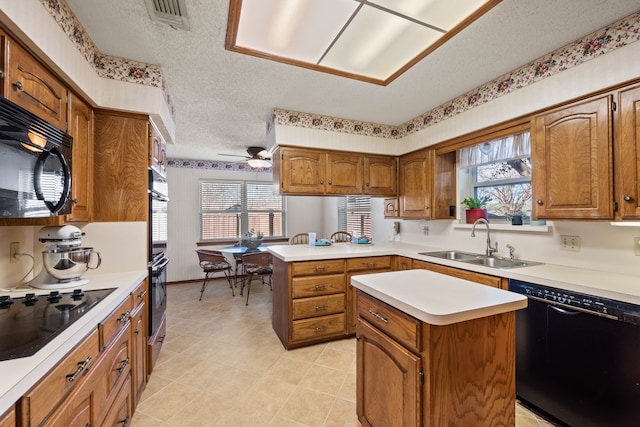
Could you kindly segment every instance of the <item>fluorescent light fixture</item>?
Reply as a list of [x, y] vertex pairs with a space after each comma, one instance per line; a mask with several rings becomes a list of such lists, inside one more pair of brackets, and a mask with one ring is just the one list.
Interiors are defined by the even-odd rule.
[[383, 85], [388, 84], [449, 39], [496, 6], [502, 0], [359, 0], [355, 1], [339, 0], [230, 0], [226, 46], [229, 50], [314, 70]]
[[609, 223], [613, 226], [628, 227], [640, 227], [640, 221], [613, 221]]
[[251, 168], [263, 168], [270, 167], [273, 165], [267, 160], [255, 158], [252, 158], [247, 160], [247, 162]]

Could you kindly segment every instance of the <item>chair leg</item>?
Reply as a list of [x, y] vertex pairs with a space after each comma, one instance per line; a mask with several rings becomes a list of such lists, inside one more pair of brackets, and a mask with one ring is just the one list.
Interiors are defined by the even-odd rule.
[[206, 288], [208, 284], [209, 278], [210, 280], [210, 274], [208, 273], [205, 274], [205, 278], [204, 280], [201, 288], [199, 302], [200, 300], [201, 302], [204, 291]]
[[235, 296], [234, 287], [234, 283], [232, 278], [228, 271], [224, 271], [224, 275], [225, 275], [228, 282], [232, 291], [232, 296]]
[[251, 285], [252, 282], [254, 277], [253, 275], [250, 275], [248, 279], [247, 288], [246, 302], [245, 305], [248, 306], [249, 297]]

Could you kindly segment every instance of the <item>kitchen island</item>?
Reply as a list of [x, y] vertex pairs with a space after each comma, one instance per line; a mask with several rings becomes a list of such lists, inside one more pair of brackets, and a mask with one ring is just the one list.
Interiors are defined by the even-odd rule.
[[358, 289], [357, 304], [357, 414], [363, 425], [437, 426], [442, 425], [473, 426], [515, 426], [515, 310], [527, 307], [527, 300], [524, 296], [425, 270], [407, 270], [395, 272], [354, 276], [351, 282]]

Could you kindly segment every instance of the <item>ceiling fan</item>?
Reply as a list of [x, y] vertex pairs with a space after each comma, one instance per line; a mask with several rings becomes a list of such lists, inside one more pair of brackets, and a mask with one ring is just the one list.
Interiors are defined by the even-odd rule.
[[222, 156], [239, 157], [245, 158], [250, 167], [254, 168], [265, 167], [271, 167], [272, 165], [270, 161], [271, 154], [263, 147], [250, 146], [246, 150], [249, 156], [243, 156], [228, 154], [218, 154]]

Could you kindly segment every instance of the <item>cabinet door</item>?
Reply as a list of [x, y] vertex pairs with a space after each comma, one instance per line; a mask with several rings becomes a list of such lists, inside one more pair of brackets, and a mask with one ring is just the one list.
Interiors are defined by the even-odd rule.
[[47, 420], [43, 425], [45, 427], [56, 427], [60, 426], [75, 427], [84, 427], [93, 425], [92, 414], [92, 395], [90, 390], [82, 389], [70, 396]]
[[409, 219], [412, 218], [430, 218], [430, 208], [429, 203], [431, 191], [431, 181], [428, 177], [427, 172], [427, 151], [421, 151], [401, 157], [399, 169], [400, 192], [399, 196], [400, 204], [400, 217]]
[[312, 194], [324, 194], [325, 188], [326, 154], [310, 150], [288, 149], [282, 149], [281, 155], [280, 176], [280, 192], [285, 193]]
[[146, 362], [147, 339], [146, 314], [146, 304], [142, 303], [135, 310], [131, 318], [132, 330], [131, 342], [133, 362], [131, 367], [132, 371], [132, 388], [133, 392], [132, 399], [133, 408], [135, 408], [145, 387], [147, 371]]
[[399, 200], [397, 196], [392, 198], [384, 198], [384, 218], [399, 218]]
[[364, 193], [371, 195], [383, 195], [388, 196], [397, 194], [397, 159], [394, 157], [380, 157], [364, 156]]
[[93, 162], [94, 126], [93, 109], [72, 93], [69, 97], [69, 133], [73, 138], [72, 189], [72, 213], [66, 217], [68, 221], [74, 221], [89, 222], [91, 218], [91, 210], [93, 190]]
[[616, 165], [616, 174], [618, 190], [618, 202], [621, 219], [640, 218], [640, 204], [638, 200], [640, 193], [640, 85], [630, 89], [620, 92], [619, 103], [619, 137], [617, 149], [618, 155]]
[[421, 359], [396, 342], [373, 327], [368, 322], [358, 319], [357, 330], [357, 390], [356, 394], [357, 404], [357, 415], [362, 424], [368, 426], [403, 426], [408, 427], [421, 425], [421, 414], [422, 398], [420, 377], [421, 373]]
[[533, 218], [564, 219], [584, 219], [613, 218], [612, 184], [611, 96], [607, 96], [580, 103], [536, 117], [533, 121], [532, 130], [532, 172]]
[[326, 192], [329, 194], [349, 194], [351, 195], [362, 194], [363, 190], [362, 156], [351, 154], [340, 154], [332, 153], [327, 155], [327, 181]]
[[33, 57], [25, 50], [14, 42], [9, 42], [8, 46], [9, 54], [8, 77], [6, 96], [10, 100], [62, 130], [67, 131], [67, 91], [65, 86]]

